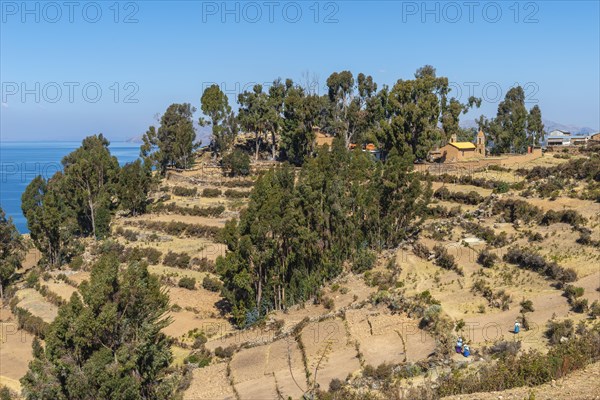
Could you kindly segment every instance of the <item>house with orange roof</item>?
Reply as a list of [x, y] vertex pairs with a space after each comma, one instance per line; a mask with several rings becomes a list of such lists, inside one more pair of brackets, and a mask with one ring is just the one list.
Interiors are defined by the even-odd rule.
[[485, 145], [486, 142], [485, 135], [481, 129], [476, 136], [476, 143], [468, 142], [458, 142], [456, 136], [457, 135], [452, 135], [449, 142], [444, 146], [437, 150], [431, 152], [430, 154], [431, 158], [439, 162], [449, 163], [450, 162], [456, 162], [473, 159], [485, 158], [486, 154]]

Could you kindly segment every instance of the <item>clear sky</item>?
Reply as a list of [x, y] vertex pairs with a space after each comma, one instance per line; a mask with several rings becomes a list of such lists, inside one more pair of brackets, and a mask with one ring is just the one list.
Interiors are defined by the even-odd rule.
[[190, 102], [199, 109], [203, 88], [215, 81], [229, 94], [230, 103], [236, 103], [237, 93], [256, 82], [267, 83], [278, 77], [317, 82], [321, 94], [327, 76], [334, 71], [348, 70], [372, 75], [378, 83], [392, 84], [398, 79], [410, 79], [418, 67], [429, 63], [452, 82], [455, 95], [465, 101], [469, 94], [484, 98], [482, 107], [464, 118], [472, 119], [482, 114], [495, 115], [498, 102], [515, 82], [525, 87], [528, 108], [539, 103], [545, 120], [600, 129], [600, 10], [598, 1], [489, 2], [485, 1], [432, 2], [412, 1], [266, 1], [251, 2], [191, 1], [85, 2], [75, 1], [39, 2], [1, 1], [0, 61], [2, 89], [1, 120], [1, 140], [78, 140], [90, 134], [102, 132], [113, 141], [141, 135], [172, 102]]

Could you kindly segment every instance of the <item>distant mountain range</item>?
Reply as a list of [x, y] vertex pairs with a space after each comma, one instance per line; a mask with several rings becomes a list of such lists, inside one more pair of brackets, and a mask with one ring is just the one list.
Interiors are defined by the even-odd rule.
[[[583, 127], [575, 125], [567, 125], [544, 119], [543, 120], [544, 128], [547, 133], [549, 133], [554, 130], [558, 130], [571, 132], [574, 135], [588, 135], [588, 134], [597, 132], [599, 130], [588, 127]], [[465, 120], [461, 121], [460, 125], [464, 128], [477, 128], [478, 126], [475, 120]]]
[[[207, 145], [209, 143], [212, 130], [212, 128], [208, 126], [206, 127], [199, 126], [198, 124], [195, 124], [196, 130], [196, 142], [201, 141], [203, 145]], [[129, 143], [142, 143], [143, 135], [138, 135], [126, 139], [125, 141]]]

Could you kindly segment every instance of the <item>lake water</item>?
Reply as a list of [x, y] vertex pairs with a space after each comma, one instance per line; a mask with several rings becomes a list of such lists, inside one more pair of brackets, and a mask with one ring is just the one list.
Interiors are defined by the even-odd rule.
[[[82, 142], [0, 142], [0, 205], [8, 217], [12, 217], [17, 229], [22, 233], [28, 233], [26, 220], [21, 211], [21, 196], [27, 186], [36, 176], [41, 175], [48, 180], [56, 172], [62, 170], [61, 159], [80, 146]], [[124, 142], [111, 142], [110, 147], [111, 154], [116, 156], [121, 166], [138, 158], [140, 144]]]

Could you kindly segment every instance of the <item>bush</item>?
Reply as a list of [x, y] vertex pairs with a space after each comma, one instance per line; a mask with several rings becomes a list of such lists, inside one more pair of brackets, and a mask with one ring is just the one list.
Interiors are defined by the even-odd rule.
[[539, 207], [534, 206], [523, 200], [517, 199], [507, 199], [498, 201], [493, 205], [492, 212], [496, 215], [503, 215], [504, 219], [512, 223], [516, 222], [518, 220], [528, 223], [533, 221], [537, 222], [542, 218], [543, 212]]
[[501, 357], [512, 356], [516, 356], [521, 348], [521, 341], [510, 341], [512, 342], [504, 341], [498, 341], [491, 346], [488, 350], [489, 354]]
[[434, 251], [435, 263], [439, 266], [445, 269], [450, 270], [454, 270], [458, 272], [462, 275], [461, 271], [459, 270], [456, 262], [454, 256], [449, 254], [446, 248], [441, 245], [436, 245], [433, 249]]
[[574, 324], [572, 320], [568, 319], [560, 322], [553, 321], [549, 321], [545, 335], [549, 340], [551, 344], [555, 345], [560, 343], [562, 337], [569, 339], [573, 337], [574, 333]]
[[564, 294], [568, 299], [570, 301], [574, 300], [584, 295], [584, 288], [580, 287], [576, 287], [573, 285], [567, 285], [564, 290]]
[[376, 257], [375, 253], [368, 249], [360, 249], [356, 254], [354, 258], [354, 262], [352, 265], [352, 271], [356, 273], [362, 273], [372, 269], [376, 261]]
[[388, 363], [382, 363], [376, 368], [370, 365], [365, 366], [363, 371], [363, 375], [377, 380], [385, 380], [392, 377], [393, 371], [393, 365]]
[[81, 256], [75, 256], [71, 261], [69, 265], [69, 266], [72, 270], [76, 271], [80, 270], [84, 263], [83, 257]]
[[533, 312], [534, 310], [533, 304], [531, 300], [525, 300], [525, 299], [520, 303], [521, 309], [520, 313]]
[[163, 264], [167, 266], [185, 269], [189, 268], [190, 264], [190, 256], [186, 253], [179, 253], [173, 252], [169, 250], [167, 254], [164, 257]]
[[452, 201], [465, 204], [472, 205], [476, 205], [482, 202], [485, 198], [475, 191], [471, 191], [467, 193], [461, 192], [451, 192], [447, 187], [443, 186], [434, 192], [434, 197], [443, 200]]
[[322, 303], [324, 307], [328, 310], [333, 310], [335, 306], [335, 303], [333, 298], [330, 297], [326, 297], [322, 299]]
[[241, 176], [246, 176], [250, 174], [250, 158], [248, 154], [242, 150], [236, 148], [230, 153], [224, 156], [222, 160], [222, 164], [224, 168], [228, 173], [228, 175], [232, 177]]
[[548, 210], [545, 214], [542, 219], [541, 224], [545, 225], [549, 225], [555, 223], [565, 223], [570, 225], [576, 228], [586, 223], [586, 219], [578, 212], [574, 210], [562, 210], [560, 211]]
[[126, 229], [125, 229], [121, 231], [121, 235], [128, 241], [133, 242], [138, 240], [138, 234], [134, 231]]
[[216, 348], [215, 348], [214, 352], [216, 357], [223, 358], [231, 358], [235, 352], [236, 349], [234, 345], [223, 348], [220, 346]]
[[41, 339], [44, 339], [47, 332], [49, 328], [49, 324], [44, 321], [39, 317], [32, 314], [27, 310], [23, 308], [14, 306], [12, 309], [13, 314], [17, 317], [18, 328], [26, 331], [32, 334], [37, 336]]
[[424, 259], [428, 259], [431, 253], [429, 248], [425, 245], [419, 242], [415, 242], [413, 245], [413, 251], [417, 257]]
[[589, 313], [590, 317], [595, 318], [596, 318], [600, 317], [600, 302], [597, 300], [596, 300], [590, 305], [589, 309]]
[[201, 368], [205, 367], [209, 365], [212, 359], [209, 351], [203, 348], [203, 349], [193, 353], [184, 359], [184, 364], [190, 364]]
[[251, 193], [250, 191], [241, 191], [232, 189], [228, 189], [224, 192], [224, 196], [228, 198], [232, 198], [236, 199], [245, 198], [249, 197]]
[[209, 277], [210, 276], [205, 276], [203, 279], [202, 285], [204, 289], [214, 292], [218, 292], [222, 290], [222, 285], [220, 281], [218, 279]]
[[541, 255], [526, 249], [514, 247], [510, 247], [504, 257], [504, 261], [517, 265], [521, 268], [533, 271], [545, 275], [562, 283], [572, 282], [577, 280], [577, 274], [573, 269], [560, 267], [556, 262], [548, 262]]
[[178, 206], [177, 204], [173, 203], [166, 204], [162, 203], [158, 203], [152, 207], [152, 211], [157, 212], [165, 212], [178, 214], [182, 215], [186, 215], [206, 217], [217, 217], [221, 215], [225, 211], [225, 207], [223, 205], [202, 207], [195, 205], [192, 207], [188, 207]]
[[191, 265], [197, 270], [201, 272], [215, 272], [216, 269], [215, 262], [206, 258], [206, 257], [201, 258], [197, 257], [194, 257], [191, 261]]
[[159, 250], [151, 247], [147, 247], [143, 249], [143, 250], [147, 260], [150, 265], [155, 265], [159, 263], [162, 255], [162, 252]]
[[179, 280], [178, 285], [180, 287], [185, 288], [189, 290], [195, 290], [196, 280], [195, 278], [187, 277], [183, 277]]
[[197, 192], [197, 188], [188, 188], [180, 186], [174, 186], [172, 189], [172, 193], [177, 196], [184, 197], [191, 197], [196, 196]]
[[27, 276], [25, 282], [25, 287], [28, 288], [34, 288], [38, 282], [40, 278], [40, 272], [35, 269], [34, 268]]
[[220, 189], [216, 188], [204, 188], [202, 192], [202, 196], [212, 198], [220, 196], [222, 193]]
[[490, 268], [494, 266], [497, 261], [498, 261], [499, 257], [494, 253], [487, 248], [484, 248], [478, 255], [477, 262], [481, 265], [486, 268]]
[[343, 382], [339, 379], [337, 378], [335, 378], [331, 380], [329, 386], [329, 392], [336, 392], [340, 390], [343, 386]]
[[[494, 193], [503, 194], [501, 193], [506, 193], [510, 190], [510, 186], [507, 182], [501, 181], [499, 182], [498, 182], [496, 186], [493, 190]], [[518, 190], [519, 190], [517, 186], [515, 189]]]
[[173, 221], [169, 222], [140, 220], [141, 221], [129, 221], [128, 223], [145, 229], [164, 232], [170, 235], [181, 237], [181, 236], [196, 237], [209, 237], [211, 238], [217, 236], [221, 229], [217, 227], [199, 224], [189, 224], [179, 221]]
[[579, 298], [581, 299], [576, 299], [571, 302], [571, 308], [574, 312], [579, 313], [585, 313], [588, 309], [588, 300], [584, 298]]

